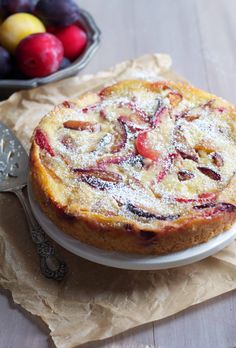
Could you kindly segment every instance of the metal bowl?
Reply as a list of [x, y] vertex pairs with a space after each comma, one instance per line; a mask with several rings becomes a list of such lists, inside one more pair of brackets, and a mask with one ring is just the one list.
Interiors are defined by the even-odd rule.
[[19, 90], [33, 88], [42, 85], [60, 80], [64, 78], [70, 77], [76, 74], [86, 66], [94, 54], [98, 47], [100, 42], [101, 34], [100, 30], [97, 26], [93, 18], [86, 10], [80, 9], [80, 18], [77, 24], [86, 32], [88, 40], [87, 46], [84, 52], [68, 67], [64, 69], [58, 71], [46, 77], [40, 78], [28, 79], [22, 80], [10, 79], [6, 79], [0, 80], [0, 100], [9, 97], [13, 93]]

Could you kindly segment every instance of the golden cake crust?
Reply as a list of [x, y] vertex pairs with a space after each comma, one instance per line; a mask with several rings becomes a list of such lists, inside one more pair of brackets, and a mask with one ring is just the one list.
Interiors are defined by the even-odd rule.
[[[98, 94], [88, 93], [77, 100], [61, 104], [42, 119], [33, 136], [30, 154], [30, 175], [35, 196], [42, 209], [51, 220], [66, 233], [83, 242], [103, 249], [142, 254], [163, 254], [185, 249], [207, 241], [214, 236], [230, 228], [236, 218], [235, 197], [235, 169], [226, 155], [217, 150], [228, 146], [231, 157], [236, 154], [235, 143], [235, 109], [230, 103], [210, 94], [183, 83], [165, 82], [123, 81], [105, 89]], [[129, 129], [127, 144], [118, 151], [108, 149], [108, 154], [114, 156], [125, 151], [130, 151], [128, 140], [135, 149], [145, 162], [142, 168], [135, 169], [128, 182], [127, 177], [131, 167], [122, 167], [120, 163], [108, 163], [108, 169], [100, 166], [98, 171], [92, 164], [89, 174], [85, 164], [79, 159], [84, 167], [78, 169], [73, 154], [77, 149], [66, 149], [64, 154], [53, 140], [58, 133], [64, 145], [70, 133], [76, 137], [87, 132], [91, 144], [101, 131], [97, 126], [105, 127], [114, 121], [106, 119], [105, 126], [95, 113], [91, 115], [91, 119], [97, 119], [96, 125], [83, 120], [75, 128], [70, 118], [78, 120], [77, 114], [90, 118], [89, 109], [92, 105], [100, 104], [115, 98], [131, 98], [144, 95], [153, 100], [164, 100], [167, 104], [163, 107], [169, 121], [162, 121], [164, 126], [159, 124], [148, 128], [148, 132], [155, 132], [158, 126], [158, 133], [165, 133], [165, 129], [170, 129], [167, 138], [161, 137], [160, 147], [169, 139], [169, 134], [175, 133], [179, 137], [179, 129], [186, 126], [185, 136], [194, 127], [193, 122], [201, 128], [212, 115], [220, 120], [219, 140], [194, 142], [194, 148], [197, 158], [186, 158], [186, 153], [174, 143], [176, 156], [171, 156], [171, 173], [163, 172], [156, 163], [165, 163], [166, 156], [161, 157], [167, 147], [158, 155], [161, 160], [152, 159], [154, 151], [147, 153], [137, 143], [138, 134], [147, 132], [147, 128], [141, 129], [145, 121], [139, 119], [138, 130]], [[120, 192], [125, 191], [127, 187], [113, 181], [121, 177], [127, 185], [133, 185], [134, 204], [131, 197], [125, 204]], [[153, 172], [157, 173], [158, 183], [150, 190], [149, 185], [153, 178]], [[158, 201], [157, 206], [147, 212], [148, 202]], [[102, 170], [108, 176], [115, 173], [111, 178], [108, 186]], [[201, 191], [202, 181], [211, 192]], [[137, 188], [140, 183], [130, 181], [133, 177], [141, 182], [140, 192]], [[183, 112], [181, 108], [194, 110], [194, 114]], [[180, 192], [185, 193], [184, 198], [173, 196]], [[177, 119], [177, 114], [184, 115], [184, 121]], [[227, 128], [227, 136], [222, 133], [224, 124]], [[195, 178], [190, 177], [186, 178], [186, 172], [190, 172]], [[138, 200], [137, 193], [140, 194], [141, 206], [137, 204]], [[147, 199], [141, 195], [147, 189]], [[97, 154], [96, 161], [101, 161], [101, 155]], [[129, 116], [127, 110], [123, 108], [122, 112]], [[105, 181], [106, 185], [102, 187], [100, 181]], [[58, 152], [63, 157], [57, 160]], [[131, 124], [125, 123], [126, 130]], [[188, 169], [183, 172], [181, 165]], [[99, 117], [104, 117], [99, 109]], [[165, 189], [170, 195], [166, 198]], [[132, 109], [132, 116], [137, 111]], [[136, 121], [136, 114], [131, 119]], [[102, 204], [92, 205], [97, 201]], [[194, 182], [191, 187], [189, 179]], [[109, 110], [110, 104], [104, 110]], [[112, 127], [111, 132], [117, 132]], [[67, 158], [67, 152], [72, 154]], [[66, 165], [71, 168], [65, 170]], [[199, 109], [203, 108], [202, 115]], [[111, 115], [115, 114], [112, 108]], [[198, 191], [193, 191], [195, 186]], [[131, 191], [127, 190], [127, 196]], [[159, 207], [161, 212], [157, 214]], [[190, 128], [188, 122], [192, 123]]]

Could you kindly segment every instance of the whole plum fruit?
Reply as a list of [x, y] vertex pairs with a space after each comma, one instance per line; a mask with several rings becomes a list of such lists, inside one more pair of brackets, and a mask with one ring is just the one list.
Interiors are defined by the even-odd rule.
[[0, 0], [1, 7], [1, 11], [3, 11], [4, 15], [7, 16], [15, 13], [22, 12], [29, 12], [31, 13], [34, 9], [37, 0], [2, 0], [1, 2]]
[[29, 35], [34, 33], [43, 32], [46, 30], [42, 22], [35, 16], [31, 14], [27, 13], [16, 13], [6, 18], [4, 22], [0, 25], [0, 39], [1, 45], [5, 48], [10, 52], [13, 53], [20, 42], [22, 40]]
[[80, 11], [78, 5], [72, 0], [39, 0], [35, 8], [35, 13], [46, 25], [53, 26], [60, 26], [62, 27], [67, 26], [77, 21], [80, 15]]
[[59, 70], [62, 70], [70, 66], [71, 65], [71, 61], [68, 59], [64, 57], [62, 60]]
[[58, 39], [53, 35], [49, 33], [38, 33], [27, 36], [24, 40], [21, 41], [16, 50], [16, 58], [20, 69], [22, 73], [29, 77], [42, 77], [47, 76], [53, 73], [58, 70], [61, 64], [63, 58], [64, 52], [63, 46], [59, 39]]
[[30, 79], [20, 71], [18, 67], [18, 64], [14, 56], [12, 57], [11, 58], [11, 70], [9, 74], [7, 76], [8, 79], [21, 80], [23, 80]]
[[64, 56], [69, 59], [73, 61], [75, 59], [81, 54], [86, 46], [87, 42], [87, 36], [85, 32], [80, 28], [76, 25], [71, 25], [69, 26], [61, 29], [55, 32], [54, 35], [62, 42], [64, 49]]
[[0, 78], [4, 78], [7, 74], [8, 75], [11, 70], [11, 59], [10, 55], [7, 50], [0, 46]]

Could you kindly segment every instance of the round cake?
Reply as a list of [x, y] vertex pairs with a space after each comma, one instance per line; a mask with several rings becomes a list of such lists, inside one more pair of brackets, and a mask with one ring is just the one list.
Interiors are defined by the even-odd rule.
[[185, 249], [206, 241], [231, 227], [236, 218], [235, 173], [236, 169], [236, 112], [234, 106], [220, 98], [183, 83], [169, 82], [158, 82], [152, 83], [139, 80], [131, 80], [120, 82], [105, 88], [98, 93], [88, 92], [76, 100], [65, 101], [44, 117], [34, 132], [30, 156], [30, 173], [34, 194], [42, 209], [53, 222], [66, 233], [83, 242], [103, 249], [142, 254], [163, 254]]

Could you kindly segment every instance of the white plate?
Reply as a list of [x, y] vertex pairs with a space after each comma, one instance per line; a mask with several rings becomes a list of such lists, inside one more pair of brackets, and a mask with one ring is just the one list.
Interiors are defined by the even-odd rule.
[[213, 238], [209, 241], [186, 250], [169, 254], [162, 256], [142, 256], [135, 254], [128, 254], [101, 250], [97, 248], [84, 244], [77, 240], [67, 235], [62, 231], [44, 214], [35, 200], [30, 186], [29, 184], [28, 189], [29, 198], [32, 210], [37, 220], [46, 233], [55, 241], [60, 245], [71, 252], [81, 257], [100, 264], [118, 268], [134, 270], [154, 270], [171, 268], [186, 265], [203, 259], [219, 251], [228, 245], [236, 238], [236, 224], [229, 230]]

